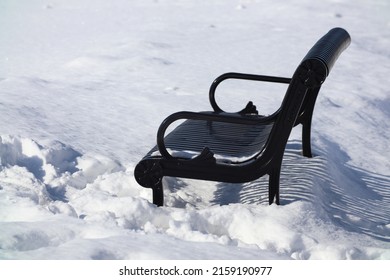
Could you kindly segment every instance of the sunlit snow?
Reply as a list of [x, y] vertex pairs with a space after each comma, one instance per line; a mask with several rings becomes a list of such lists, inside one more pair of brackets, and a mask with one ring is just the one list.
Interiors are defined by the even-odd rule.
[[[0, 6], [0, 259], [374, 259], [390, 259], [390, 79], [390, 3], [385, 0], [337, 0], [312, 1], [230, 0], [222, 1], [168, 0], [126, 1], [82, 0], [31, 0], [19, 1], [3, 0]], [[267, 177], [243, 185], [165, 178], [165, 206], [159, 208], [151, 203], [151, 191], [138, 186], [133, 175], [134, 166], [155, 145], [157, 129], [163, 119], [171, 113], [182, 110], [199, 111], [209, 110], [208, 89], [214, 78], [225, 72], [239, 72], [290, 77], [308, 50], [321, 36], [334, 27], [344, 27], [350, 34], [353, 42], [336, 63], [320, 92], [314, 112], [312, 136], [314, 159], [301, 157], [300, 127], [295, 128], [286, 147], [281, 176], [281, 206], [267, 205]], [[226, 82], [218, 91], [218, 102], [228, 111], [241, 110], [250, 99], [255, 103], [260, 113], [269, 113], [278, 108], [285, 92], [285, 86], [243, 82]]]

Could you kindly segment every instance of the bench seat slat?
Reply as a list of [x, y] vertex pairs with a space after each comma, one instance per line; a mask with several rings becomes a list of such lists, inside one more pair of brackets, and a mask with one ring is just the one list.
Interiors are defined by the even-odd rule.
[[[258, 154], [263, 150], [274, 123], [266, 124], [247, 125], [217, 122], [198, 120], [186, 120], [165, 137], [165, 144], [168, 149], [174, 152], [186, 151], [195, 155], [200, 153], [206, 146], [215, 154], [216, 158], [224, 158], [224, 161], [248, 160]], [[158, 150], [156, 146], [149, 154], [156, 153]]]

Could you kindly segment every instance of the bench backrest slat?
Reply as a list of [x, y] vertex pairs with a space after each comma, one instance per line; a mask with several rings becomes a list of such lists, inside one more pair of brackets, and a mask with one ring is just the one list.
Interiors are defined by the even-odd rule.
[[328, 75], [339, 55], [350, 45], [351, 39], [347, 31], [341, 28], [333, 28], [326, 34], [320, 39], [317, 42], [310, 50], [304, 58], [303, 62], [307, 60], [317, 59], [324, 63], [327, 71], [326, 76]]

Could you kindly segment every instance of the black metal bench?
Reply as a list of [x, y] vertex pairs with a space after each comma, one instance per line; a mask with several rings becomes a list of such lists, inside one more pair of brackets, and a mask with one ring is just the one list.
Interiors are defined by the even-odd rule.
[[[134, 172], [137, 181], [141, 186], [153, 189], [153, 203], [159, 206], [163, 206], [163, 191], [162, 178], [166, 176], [235, 183], [242, 183], [252, 181], [268, 174], [269, 178], [269, 204], [275, 203], [279, 205], [279, 180], [283, 155], [292, 127], [302, 124], [302, 142], [303, 156], [312, 157], [310, 139], [312, 115], [318, 92], [338, 57], [350, 45], [350, 36], [343, 28], [334, 28], [322, 37], [310, 50], [300, 64], [291, 78], [287, 78], [237, 73], [226, 73], [217, 78], [211, 86], [209, 94], [211, 105], [214, 111], [206, 112], [189, 112], [185, 111], [172, 114], [163, 121], [157, 133], [157, 145], [137, 165]], [[235, 113], [224, 112], [217, 104], [215, 98], [215, 91], [219, 84], [226, 79], [239, 79], [289, 84], [288, 88], [280, 108], [272, 114], [267, 116], [260, 116], [251, 101], [242, 111]], [[184, 121], [166, 135], [166, 131], [171, 124], [179, 120]]]

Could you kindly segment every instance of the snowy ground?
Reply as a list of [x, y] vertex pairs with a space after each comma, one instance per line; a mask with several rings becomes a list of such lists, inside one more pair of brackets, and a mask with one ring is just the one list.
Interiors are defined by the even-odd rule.
[[[22, 1], [1, 0], [0, 5], [0, 158], [0, 259], [390, 259], [390, 163], [389, 159], [390, 117], [390, 3], [385, 0], [335, 0], [313, 1], [229, 0], [223, 1], [167, 0], [125, 1], [83, 0], [40, 0]], [[178, 110], [209, 110], [208, 87], [216, 76], [229, 71], [285, 76], [290, 77], [308, 49], [327, 31], [338, 25], [351, 33], [352, 43], [339, 59], [321, 91], [315, 109], [312, 140], [315, 158], [307, 159], [300, 156], [300, 129], [293, 130], [285, 155], [281, 178], [281, 206], [267, 206], [265, 192], [266, 178], [242, 186], [166, 178], [166, 207], [157, 208], [151, 202], [151, 191], [138, 186], [133, 177], [134, 166], [154, 144], [157, 127], [166, 116]], [[270, 113], [278, 107], [285, 90], [283, 86], [229, 83], [221, 89], [219, 101], [226, 110], [238, 110], [252, 99], [262, 113]]]

